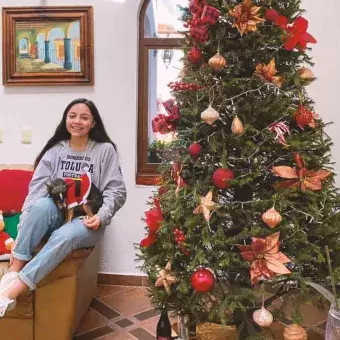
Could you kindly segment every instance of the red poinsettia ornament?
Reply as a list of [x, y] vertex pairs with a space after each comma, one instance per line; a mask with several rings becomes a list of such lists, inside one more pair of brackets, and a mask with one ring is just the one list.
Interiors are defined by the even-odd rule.
[[156, 232], [159, 228], [163, 220], [163, 217], [160, 205], [158, 199], [154, 199], [154, 201], [155, 207], [145, 212], [146, 218], [146, 223], [148, 226], [150, 231], [152, 232]]
[[157, 241], [157, 237], [155, 232], [152, 232], [150, 231], [148, 236], [145, 238], [140, 242], [140, 246], [143, 248], [147, 248], [149, 247]]
[[193, 289], [197, 292], [208, 292], [212, 290], [214, 286], [215, 280], [213, 273], [209, 270], [204, 268], [200, 268], [193, 273], [191, 277], [191, 282]]
[[255, 284], [261, 280], [270, 278], [282, 274], [290, 274], [291, 272], [283, 265], [292, 261], [279, 250], [279, 239], [280, 233], [278, 232], [264, 238], [252, 238], [252, 244], [247, 246], [239, 245], [237, 246], [241, 251], [243, 259], [246, 261], [251, 262], [250, 274], [251, 278], [251, 283]]
[[332, 173], [326, 170], [312, 171], [306, 169], [304, 161], [301, 155], [295, 153], [295, 161], [297, 165], [297, 168], [293, 168], [288, 166], [276, 166], [272, 168], [272, 172], [276, 175], [289, 180], [278, 183], [277, 187], [281, 188], [296, 187], [301, 187], [302, 191], [309, 190], [315, 191], [317, 190], [321, 190], [322, 186], [321, 182], [327, 178], [330, 174]]
[[290, 27], [289, 25], [286, 29], [286, 33], [287, 31], [288, 35], [285, 39], [284, 47], [288, 50], [292, 50], [295, 48], [302, 49], [300, 50], [305, 50], [307, 46], [307, 43], [315, 43], [317, 42], [315, 38], [310, 34], [307, 32], [308, 26], [308, 22], [305, 18], [301, 17], [298, 17]]

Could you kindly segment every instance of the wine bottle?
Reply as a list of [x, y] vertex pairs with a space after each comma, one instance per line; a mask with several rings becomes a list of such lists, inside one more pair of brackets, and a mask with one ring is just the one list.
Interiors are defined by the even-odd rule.
[[160, 318], [157, 325], [156, 338], [158, 340], [171, 340], [171, 326], [170, 322], [166, 308], [163, 308], [161, 314]]

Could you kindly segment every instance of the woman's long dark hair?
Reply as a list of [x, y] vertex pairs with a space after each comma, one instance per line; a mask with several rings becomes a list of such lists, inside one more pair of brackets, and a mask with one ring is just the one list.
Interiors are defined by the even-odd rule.
[[71, 138], [71, 134], [67, 130], [66, 125], [66, 121], [67, 115], [71, 108], [75, 105], [80, 103], [84, 104], [89, 108], [92, 115], [95, 123], [94, 127], [90, 130], [89, 135], [90, 139], [100, 143], [111, 143], [116, 150], [116, 145], [112, 141], [108, 135], [103, 124], [103, 122], [100, 116], [97, 108], [93, 102], [89, 100], [83, 98], [79, 98], [72, 101], [66, 108], [63, 114], [62, 120], [57, 127], [53, 136], [49, 140], [37, 157], [34, 164], [34, 168], [35, 170], [40, 161], [46, 152], [54, 146], [59, 142], [64, 140], [68, 140]]

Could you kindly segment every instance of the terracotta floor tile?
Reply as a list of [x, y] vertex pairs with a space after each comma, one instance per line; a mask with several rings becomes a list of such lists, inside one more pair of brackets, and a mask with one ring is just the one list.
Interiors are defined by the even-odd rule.
[[141, 328], [138, 328], [129, 332], [138, 339], [141, 340], [155, 340], [155, 336], [151, 335], [150, 333], [145, 330]]
[[85, 315], [81, 321], [80, 325], [76, 333], [76, 334], [86, 332], [93, 329], [107, 324], [107, 319], [103, 316], [92, 309], [90, 308]]
[[88, 332], [77, 335], [74, 338], [74, 340], [90, 340], [97, 339], [105, 335], [110, 334], [115, 331], [113, 329], [107, 326], [103, 326], [98, 328], [97, 328]]
[[95, 340], [135, 340], [136, 338], [132, 336], [132, 335], [127, 332], [123, 331], [118, 331], [111, 334], [109, 334], [103, 337], [101, 337]]
[[140, 327], [146, 330], [151, 334], [155, 336], [156, 336], [156, 329], [158, 321], [160, 317], [159, 315], [150, 319], [143, 321], [139, 324], [139, 328]]
[[127, 286], [121, 286], [103, 285], [98, 285], [98, 289], [97, 292], [96, 297], [100, 298], [109, 295], [119, 293], [123, 291], [130, 290], [134, 288], [135, 287]]
[[134, 315], [134, 317], [141, 321], [142, 321], [153, 318], [155, 316], [160, 314], [159, 310], [154, 310], [156, 309], [152, 308], [150, 309], [149, 309], [140, 313]]
[[[90, 308], [84, 317], [78, 329], [77, 334], [73, 339], [77, 340], [154, 340], [155, 336], [157, 323], [159, 319], [159, 315], [155, 315], [147, 294], [147, 290], [142, 287], [120, 286], [99, 285], [97, 298], [94, 299], [90, 305], [95, 308]], [[274, 322], [271, 328], [276, 340], [283, 340], [283, 326]], [[309, 332], [308, 340], [321, 340], [325, 338], [321, 333], [315, 332]], [[172, 324], [177, 321], [177, 317], [173, 316], [169, 312], [169, 317]], [[100, 314], [97, 310], [101, 311]]]
[[145, 290], [138, 287], [133, 288], [133, 289], [112, 295], [107, 296], [101, 299], [104, 302], [112, 308], [116, 310], [126, 317], [130, 317], [135, 314], [151, 308], [150, 300], [145, 294]]
[[100, 300], [96, 298], [94, 298], [91, 303], [90, 306], [91, 307], [99, 313], [106, 317], [107, 319], [111, 319], [110, 320], [120, 316], [120, 314], [116, 311], [111, 308]]

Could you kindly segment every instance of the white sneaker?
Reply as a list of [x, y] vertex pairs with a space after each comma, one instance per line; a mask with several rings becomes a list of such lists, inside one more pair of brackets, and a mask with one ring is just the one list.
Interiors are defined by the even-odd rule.
[[[15, 308], [15, 300], [12, 300], [4, 296], [0, 295], [0, 317], [3, 317], [8, 309], [9, 312]], [[14, 307], [11, 305], [14, 304]]]
[[19, 273], [17, 272], [8, 272], [1, 278], [0, 283], [0, 294], [1, 294], [9, 288], [9, 286], [11, 283], [13, 281], [18, 277]]
[[[17, 272], [8, 272], [1, 278], [0, 285], [0, 318], [1, 316], [1, 294], [2, 294], [9, 288], [11, 283], [18, 277], [19, 273]], [[9, 300], [13, 302], [6, 308], [8, 311], [12, 311], [16, 306], [16, 299], [12, 300]]]

